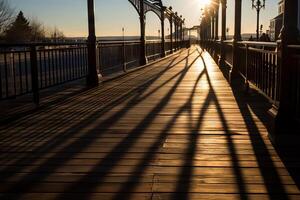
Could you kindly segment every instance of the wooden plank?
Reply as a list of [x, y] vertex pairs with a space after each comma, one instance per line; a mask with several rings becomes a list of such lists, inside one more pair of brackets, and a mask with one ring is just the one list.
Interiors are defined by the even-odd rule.
[[270, 105], [257, 99], [255, 93], [247, 96], [242, 93], [234, 93], [216, 64], [207, 52], [203, 52], [196, 46], [178, 55], [112, 81], [103, 83], [98, 87], [83, 92], [0, 127], [0, 199], [41, 199], [68, 199], [139, 199], [151, 200], [166, 199], [231, 199], [289, 199], [296, 200], [300, 199], [300, 191], [285, 165], [300, 171], [299, 154], [291, 149], [286, 149], [290, 154], [284, 158], [283, 162], [269, 140], [266, 125], [267, 117], [264, 112]]

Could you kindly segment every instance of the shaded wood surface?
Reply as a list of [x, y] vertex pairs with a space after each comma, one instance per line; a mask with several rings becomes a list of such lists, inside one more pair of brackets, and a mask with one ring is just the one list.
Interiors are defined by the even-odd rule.
[[180, 199], [231, 200], [300, 199], [300, 192], [294, 179], [286, 168], [287, 164], [294, 169], [299, 169], [298, 154], [292, 151], [285, 158], [284, 164], [267, 137], [268, 132], [266, 126], [267, 117], [264, 111], [270, 105], [238, 90], [232, 90], [222, 73], [209, 54], [194, 46], [170, 58], [115, 80], [103, 84], [96, 88], [83, 91], [66, 99], [0, 127], [0, 200], [14, 199], [35, 200], [95, 199], [104, 200], [134, 199], [149, 200]]

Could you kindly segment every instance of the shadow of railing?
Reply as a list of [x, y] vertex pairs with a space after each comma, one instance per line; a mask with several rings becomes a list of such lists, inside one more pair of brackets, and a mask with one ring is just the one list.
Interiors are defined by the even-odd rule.
[[[243, 81], [238, 78], [231, 83], [234, 96], [240, 111], [245, 123], [251, 143], [254, 154], [257, 161], [258, 167], [259, 170], [264, 182], [264, 188], [265, 186], [267, 191], [270, 199], [277, 199], [279, 198], [284, 200], [289, 198], [285, 189], [282, 181], [274, 163], [271, 155], [263, 139], [262, 134], [256, 124], [255, 120], [252, 115], [252, 111], [258, 117], [259, 121], [261, 121], [268, 131], [270, 124], [268, 118], [268, 111], [272, 105], [261, 95], [256, 91], [251, 91], [256, 94], [249, 95], [249, 93], [246, 93]], [[220, 69], [228, 82], [228, 69], [220, 67]]]
[[[44, 179], [53, 172], [77, 154], [81, 152], [86, 148], [93, 143], [93, 136], [97, 135], [98, 138], [101, 135], [92, 131], [84, 133], [85, 141], [80, 140], [83, 135], [78, 134], [83, 129], [100, 117], [111, 108], [126, 99], [132, 95], [132, 99], [128, 104], [128, 106], [108, 119], [99, 124], [99, 127], [103, 130], [101, 134], [107, 129], [120, 119], [128, 112], [130, 107], [145, 99], [147, 96], [140, 98], [144, 91], [165, 72], [177, 64], [174, 59], [159, 75], [155, 74], [143, 84], [142, 84], [118, 98], [113, 102], [106, 105], [104, 109], [99, 109], [99, 105], [101, 105], [101, 100], [95, 102], [83, 101], [86, 104], [83, 109], [86, 112], [76, 117], [84, 117], [84, 119], [79, 121], [78, 123], [64, 131], [63, 135], [50, 138], [50, 142], [40, 149], [35, 149], [36, 156], [32, 158], [25, 157], [20, 159], [13, 160], [13, 163], [17, 164], [17, 163], [21, 164], [24, 162], [31, 163], [39, 160], [44, 155], [51, 151], [53, 148], [62, 147], [59, 151], [49, 158], [34, 170], [33, 173], [23, 177], [20, 181], [9, 188], [6, 192], [15, 192], [19, 191], [18, 188], [22, 187], [22, 191], [27, 191], [34, 187], [40, 181]], [[2, 173], [1, 180], [5, 180], [8, 178], [13, 176], [15, 171], [23, 170], [27, 167], [19, 165], [19, 166], [3, 168], [1, 170]], [[62, 123], [50, 124], [50, 127], [62, 127], [72, 121], [67, 118], [67, 120]], [[69, 145], [65, 147], [62, 146], [67, 140], [68, 136], [77, 139]], [[43, 132], [50, 128], [48, 123], [44, 128], [38, 130]], [[51, 164], [58, 161], [62, 162], [57, 165], [55, 167]], [[70, 111], [78, 105], [73, 104], [69, 109]], [[127, 142], [119, 146], [119, 148], [128, 144]], [[69, 154], [64, 154], [64, 152], [70, 152], [74, 152]], [[112, 156], [118, 153], [110, 153], [111, 157]], [[60, 159], [63, 153], [63, 161]], [[16, 199], [20, 198], [20, 196], [16, 195]], [[33, 183], [27, 185], [25, 184], [29, 182]], [[87, 111], [92, 113], [87, 115]], [[152, 114], [150, 118], [155, 117]], [[42, 137], [46, 138], [47, 134]], [[116, 152], [119, 152], [117, 147]], [[58, 131], [54, 129], [51, 131]], [[44, 173], [39, 174], [40, 172]]]
[[[1, 156], [0, 162], [10, 164], [0, 167], [0, 180], [4, 182], [17, 176], [18, 172], [27, 171], [18, 181], [8, 186], [3, 193], [0, 198], [9, 198], [9, 194], [14, 193], [14, 199], [22, 199], [22, 193], [30, 191], [70, 161], [96, 143], [95, 138], [100, 138], [106, 134], [110, 134], [111, 128], [115, 126], [140, 104], [162, 88], [172, 83], [157, 103], [153, 103], [151, 109], [145, 112], [145, 116], [131, 129], [102, 157], [97, 157], [93, 166], [82, 171], [79, 178], [74, 182], [66, 184], [59, 195], [54, 198], [58, 200], [68, 199], [70, 193], [79, 192], [84, 192], [77, 196], [76, 199], [88, 199], [92, 197], [92, 193], [105, 183], [106, 179], [120, 163], [143, 136], [157, 117], [167, 106], [197, 60], [201, 59], [204, 70], [197, 75], [186, 101], [178, 106], [169, 120], [164, 125], [143, 153], [141, 158], [130, 169], [131, 173], [123, 175], [127, 177], [117, 190], [112, 199], [116, 200], [123, 199], [130, 199], [145, 173], [155, 159], [160, 149], [176, 124], [180, 116], [187, 113], [188, 141], [180, 169], [171, 199], [189, 199], [190, 191], [192, 187], [194, 172], [194, 160], [197, 155], [201, 136], [201, 131], [210, 105], [214, 105], [221, 124], [222, 130], [225, 134], [226, 143], [239, 199], [249, 200], [248, 190], [243, 172], [244, 167], [240, 163], [238, 152], [228, 121], [213, 85], [214, 80], [208, 70], [209, 66], [201, 51], [183, 51], [184, 58], [177, 57], [168, 62], [159, 72], [153, 72], [149, 69], [150, 78], [142, 78], [138, 84], [129, 91], [124, 92], [124, 87], [109, 87], [102, 90], [93, 89], [84, 92], [86, 98], [73, 97], [60, 104], [39, 112], [39, 118], [34, 115], [16, 122], [16, 124], [5, 127], [9, 131], [1, 136], [5, 144], [14, 143], [17, 137], [24, 137], [23, 141], [17, 142], [15, 147], [23, 143], [24, 147], [1, 148], [2, 153], [8, 151], [6, 156]], [[267, 147], [253, 118], [248, 103], [239, 90], [232, 89], [243, 120], [247, 129], [253, 151], [263, 182], [260, 186], [266, 188], [270, 199], [289, 199]], [[200, 81], [205, 78], [208, 86], [208, 93], [205, 97], [201, 109], [195, 114], [194, 103]], [[65, 119], [61, 121], [54, 120], [42, 125], [35, 125], [37, 119], [44, 120], [50, 117], [54, 119], [53, 115], [60, 115], [59, 108], [64, 108]], [[175, 67], [185, 61], [183, 68], [158, 83], [155, 82]], [[103, 92], [112, 90], [116, 96], [111, 103], [112, 96], [101, 96]], [[28, 150], [20, 157], [13, 158], [11, 152], [17, 152]], [[108, 112], [122, 103], [122, 106], [110, 114]], [[32, 169], [27, 165], [32, 163], [40, 163]], [[77, 114], [73, 116], [74, 109], [78, 109], [79, 103], [81, 111], [76, 110]], [[123, 82], [130, 84], [128, 79]], [[190, 61], [190, 55], [195, 57]], [[31, 135], [36, 132], [41, 132], [35, 135]], [[140, 75], [146, 76], [146, 72]], [[41, 140], [44, 144], [40, 145]], [[17, 132], [22, 129], [21, 133]], [[104, 117], [107, 113], [108, 117]]]
[[[240, 199], [244, 200], [248, 199], [246, 192], [246, 188], [239, 162], [237, 155], [237, 151], [234, 145], [230, 130], [227, 124], [227, 121], [224, 115], [220, 104], [216, 95], [209, 76], [207, 69], [207, 65], [202, 55], [201, 54], [201, 59], [203, 63], [204, 67], [204, 71], [200, 75], [197, 81], [193, 90], [193, 95], [195, 94], [196, 86], [202, 75], [205, 75], [209, 87], [209, 91], [207, 95], [203, 105], [199, 113], [196, 125], [190, 127], [190, 135], [188, 147], [186, 154], [186, 158], [184, 164], [180, 173], [175, 192], [171, 199], [179, 199], [184, 200], [189, 199], [189, 191], [191, 187], [192, 180], [193, 174], [193, 162], [196, 155], [197, 146], [201, 135], [200, 134], [207, 110], [210, 104], [215, 104], [217, 112], [221, 120], [222, 126], [226, 135], [228, 148], [231, 158], [233, 170], [235, 175], [236, 183], [239, 192]], [[193, 102], [190, 100], [188, 107], [190, 108], [193, 106]], [[189, 108], [190, 120], [192, 117], [191, 110]]]

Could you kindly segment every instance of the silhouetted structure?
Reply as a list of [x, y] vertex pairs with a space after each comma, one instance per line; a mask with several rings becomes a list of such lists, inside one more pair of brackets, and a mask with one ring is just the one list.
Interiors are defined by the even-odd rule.
[[[216, 6], [210, 8], [205, 10], [205, 17], [201, 24], [201, 37], [202, 45], [208, 49], [213, 55], [219, 59], [220, 66], [229, 66], [229, 80], [232, 81], [241, 75], [245, 78], [247, 89], [249, 83], [254, 85], [262, 91], [265, 95], [271, 99], [274, 105], [270, 112], [274, 120], [274, 129], [269, 136], [275, 144], [284, 144], [288, 145], [292, 143], [299, 143], [299, 125], [298, 121], [300, 117], [300, 98], [299, 93], [300, 89], [300, 85], [298, 81], [300, 79], [299, 66], [299, 59], [297, 58], [300, 48], [298, 39], [299, 34], [298, 29], [298, 1], [284, 1], [283, 28], [281, 32], [281, 41], [277, 43], [248, 43], [241, 40], [241, 0], [235, 0], [235, 13], [234, 38], [233, 42], [225, 41], [226, 7], [226, 0], [220, 1], [216, 0], [214, 5], [222, 4], [222, 36], [220, 41], [215, 41], [216, 29], [212, 28], [219, 25], [214, 23], [217, 14], [212, 10], [218, 10]], [[263, 47], [266, 51], [257, 50]], [[273, 52], [269, 51], [273, 49]]]
[[[297, 25], [297, 2], [285, 0], [284, 25], [279, 43], [241, 41], [241, 16], [242, 0], [235, 0], [235, 17], [234, 40], [226, 41], [226, 0], [215, 0], [210, 8], [205, 9], [201, 25], [191, 28], [200, 32], [201, 48], [197, 45], [189, 48], [189, 41], [184, 41], [182, 24], [184, 20], [169, 8], [163, 7], [160, 0], [129, 0], [140, 14], [141, 36], [139, 41], [96, 41], [93, 0], [88, 0], [89, 37], [87, 42], [78, 43], [7, 44], [0, 47], [0, 100], [6, 99], [1, 108], [5, 112], [4, 117], [0, 116], [0, 200], [29, 200], [36, 199], [59, 200], [101, 200], [106, 199], [119, 200], [160, 199], [183, 200], [266, 199], [279, 200], [300, 199], [299, 146], [295, 145], [299, 131], [297, 123], [300, 117], [300, 64]], [[164, 34], [161, 30], [162, 41], [145, 41], [145, 13], [152, 10], [159, 16], [163, 30], [165, 17], [170, 20], [170, 41], [164, 41]], [[40, 90], [57, 93], [43, 99], [38, 109], [32, 109], [32, 103], [26, 103], [26, 94], [33, 93], [34, 101], [38, 106], [40, 99]], [[268, 139], [269, 113], [273, 114], [274, 129], [270, 136], [273, 142], [289, 146], [278, 151]], [[23, 96], [21, 110], [6, 108], [19, 96]], [[84, 87], [77, 82], [65, 89], [65, 83], [86, 78], [88, 87]], [[222, 35], [218, 35], [218, 15], [219, 5], [222, 11]], [[111, 81], [98, 86], [98, 73]], [[170, 56], [138, 68], [149, 60], [160, 59], [166, 55]]]

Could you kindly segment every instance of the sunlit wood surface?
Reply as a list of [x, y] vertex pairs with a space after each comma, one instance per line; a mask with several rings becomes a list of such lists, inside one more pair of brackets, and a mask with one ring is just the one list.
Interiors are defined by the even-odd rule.
[[[115, 80], [103, 84], [96, 88], [85, 91], [44, 109], [1, 127], [0, 132], [0, 199], [41, 200], [112, 199], [117, 200], [122, 199], [153, 200], [176, 199], [231, 200], [300, 199], [300, 191], [269, 141], [266, 128], [263, 122], [266, 117], [260, 110], [263, 104], [247, 98], [247, 94], [233, 92], [220, 70], [208, 53], [193, 47], [158, 63]], [[290, 161], [294, 168], [299, 168], [299, 163]]]

